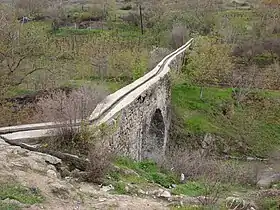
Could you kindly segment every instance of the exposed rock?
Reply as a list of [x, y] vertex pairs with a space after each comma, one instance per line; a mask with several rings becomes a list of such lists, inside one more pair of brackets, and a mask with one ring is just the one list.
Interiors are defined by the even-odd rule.
[[128, 192], [129, 192], [130, 189], [129, 186], [125, 186], [125, 191]]
[[280, 182], [280, 173], [276, 173], [274, 174], [265, 176], [264, 174], [257, 183], [257, 186], [261, 188], [270, 188], [272, 185], [273, 184], [277, 182]]
[[43, 158], [46, 162], [46, 163], [54, 165], [61, 164], [62, 163], [61, 159], [58, 158], [47, 154], [42, 154]]
[[27, 205], [20, 202], [16, 200], [8, 198], [6, 198], [6, 199], [1, 201], [2, 203], [9, 204], [13, 204], [18, 206], [22, 208], [27, 207]]
[[195, 197], [186, 196], [180, 195], [176, 195], [174, 196], [173, 196], [169, 198], [168, 199], [169, 203], [170, 202], [176, 203], [181, 206], [188, 205], [199, 205], [201, 204], [199, 200]]
[[181, 173], [180, 180], [181, 183], [185, 183], [186, 181], [184, 173]]
[[102, 185], [101, 190], [105, 192], [112, 190], [114, 190], [114, 188], [111, 184], [107, 186], [103, 186]]
[[171, 184], [171, 188], [176, 188], [178, 186], [175, 184]]
[[[115, 188], [111, 185], [102, 187], [102, 189], [95, 185], [88, 183], [77, 182], [73, 179], [65, 176], [64, 180], [60, 180], [58, 171], [59, 172], [63, 171], [66, 175], [70, 173], [68, 168], [60, 165], [61, 160], [41, 153], [23, 150], [19, 147], [7, 144], [0, 139], [0, 174], [1, 180], [12, 183], [16, 182], [28, 187], [34, 194], [38, 193], [43, 196], [45, 200], [43, 203], [25, 206], [24, 204], [20, 204], [18, 201], [10, 199], [6, 199], [5, 202], [10, 203], [14, 203], [25, 209], [35, 210], [42, 209], [89, 209], [93, 207], [97, 209], [107, 209], [113, 206], [119, 209], [167, 209], [167, 200], [152, 199], [151, 197], [147, 198], [140, 198], [135, 196], [119, 195], [113, 195], [107, 192]], [[128, 185], [130, 191], [134, 189], [136, 193], [139, 188], [135, 188], [135, 185]], [[76, 175], [81, 175], [83, 171], [75, 170]]]
[[84, 193], [88, 195], [93, 196], [93, 195], [98, 194], [99, 191], [97, 187], [92, 185], [93, 184], [87, 183], [81, 183], [81, 185], [79, 189], [80, 192], [83, 193]]
[[99, 202], [103, 202], [107, 200], [106, 198], [99, 198], [98, 200]]
[[52, 170], [56, 172], [57, 171], [54, 165], [47, 165], [47, 169], [50, 170]]
[[162, 192], [159, 196], [159, 197], [166, 198], [170, 198], [171, 197], [171, 193], [169, 191], [166, 191]]
[[163, 189], [159, 189], [157, 190], [149, 191], [148, 194], [150, 195], [154, 195], [158, 196], [165, 191]]
[[242, 198], [236, 197], [230, 197], [226, 198], [226, 206], [228, 209], [245, 210], [255, 210], [257, 209], [256, 205], [252, 202], [247, 201]]
[[2, 147], [9, 146], [8, 142], [7, 144], [3, 139], [2, 140], [0, 136], [0, 147], [1, 145], [0, 149]]
[[250, 6], [248, 2], [241, 0], [233, 0], [232, 3], [233, 4], [239, 6], [245, 7], [246, 6]]
[[146, 194], [153, 195], [157, 197], [164, 198], [170, 198], [172, 196], [170, 192], [166, 190], [162, 189], [157, 189], [159, 190], [155, 190], [144, 193]]
[[55, 171], [54, 170], [50, 170], [50, 168], [47, 172], [47, 176], [51, 178], [57, 178], [57, 175]]
[[79, 178], [79, 173], [82, 172], [78, 169], [73, 169], [75, 170], [71, 171], [70, 175], [73, 177], [77, 178], [78, 176]]

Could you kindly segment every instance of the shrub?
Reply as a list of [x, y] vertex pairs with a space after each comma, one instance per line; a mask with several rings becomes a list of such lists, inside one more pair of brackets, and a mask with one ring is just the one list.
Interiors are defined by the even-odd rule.
[[[121, 144], [115, 147], [108, 137], [111, 133], [113, 128], [109, 126], [103, 126], [95, 127], [91, 125], [87, 125], [85, 119], [89, 116], [100, 100], [104, 98], [107, 93], [99, 87], [92, 88], [88, 87], [82, 87], [67, 94], [68, 93], [62, 91], [54, 92], [47, 96], [40, 99], [37, 105], [37, 110], [41, 112], [36, 116], [39, 117], [45, 121], [65, 122], [65, 126], [57, 128], [55, 137], [47, 140], [47, 147], [56, 150], [73, 154], [88, 158], [88, 164], [86, 168], [86, 180], [95, 183], [102, 183], [105, 176], [110, 169], [112, 160], [121, 149]], [[82, 120], [81, 126], [78, 128], [75, 124], [78, 120]]]
[[131, 10], [132, 8], [132, 6], [130, 5], [127, 5], [123, 6], [119, 9], [124, 10]]
[[90, 147], [88, 153], [88, 157], [89, 163], [87, 169], [88, 174], [87, 181], [89, 181], [95, 183], [101, 183], [103, 182], [106, 175], [110, 170], [111, 168], [111, 163], [115, 156], [116, 155], [114, 150], [109, 146], [107, 141], [104, 139], [99, 139], [98, 141], [90, 144]]
[[140, 18], [139, 14], [130, 12], [130, 13], [122, 17], [121, 18], [121, 19], [129, 24], [136, 26], [139, 26], [140, 24]]
[[28, 123], [32, 122], [32, 120], [30, 116], [32, 116], [33, 112], [32, 106], [29, 104], [25, 106], [21, 107], [20, 105], [13, 102], [8, 102], [4, 100], [0, 101], [0, 115], [2, 116], [0, 120], [0, 126], [10, 126], [20, 124]]
[[263, 199], [258, 200], [257, 205], [258, 203], [259, 208], [265, 210], [275, 210], [279, 209], [280, 205], [280, 200], [276, 198], [261, 198]]
[[183, 45], [188, 40], [189, 32], [186, 27], [180, 24], [175, 24], [177, 25], [173, 25], [171, 33], [171, 44], [172, 48], [176, 49]]
[[173, 169], [179, 174], [183, 173], [187, 179], [195, 180], [200, 179], [209, 180], [206, 182], [212, 182], [214, 183], [218, 181], [222, 183], [231, 184], [254, 185], [257, 181], [258, 169], [258, 165], [250, 164], [251, 165], [243, 164], [245, 165], [239, 164], [233, 161], [226, 161], [213, 158], [215, 157], [203, 156], [200, 150], [195, 151], [181, 150], [176, 149], [176, 151], [171, 152], [167, 161], [166, 165]]
[[94, 87], [84, 86], [74, 90], [68, 94], [65, 92], [60, 90], [51, 92], [46, 96], [39, 99], [36, 106], [37, 114], [34, 118], [44, 122], [62, 122], [69, 121], [70, 124], [74, 123], [78, 120], [83, 120], [87, 118], [91, 113], [99, 102], [106, 97], [107, 93], [105, 90], [100, 87], [96, 86]]
[[65, 123], [64, 127], [60, 127], [55, 131], [56, 135], [52, 139], [47, 142], [48, 147], [53, 149], [82, 154], [87, 154], [88, 150], [89, 142], [93, 131], [89, 127], [84, 124], [82, 124], [80, 128], [75, 127], [79, 120], [83, 121], [89, 116], [99, 102], [106, 96], [106, 91], [105, 91], [99, 87], [90, 88], [90, 87], [85, 86], [68, 93], [60, 90], [55, 92], [52, 92], [48, 95], [39, 99], [36, 107], [37, 113], [34, 117], [37, 121], [61, 123]]

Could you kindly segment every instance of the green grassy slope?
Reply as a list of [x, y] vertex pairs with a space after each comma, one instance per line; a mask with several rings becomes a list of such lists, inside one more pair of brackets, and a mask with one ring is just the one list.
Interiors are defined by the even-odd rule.
[[172, 102], [175, 107], [176, 112], [182, 117], [184, 127], [188, 133], [202, 136], [207, 133], [217, 137], [217, 146], [223, 151], [230, 146], [230, 153], [245, 154], [250, 155], [265, 156], [273, 150], [278, 148], [280, 144], [280, 126], [279, 117], [280, 113], [279, 104], [280, 93], [274, 92], [255, 92], [250, 94], [245, 102], [240, 106], [236, 105], [235, 101], [232, 96], [232, 92], [230, 88], [205, 88], [203, 97], [203, 101], [199, 98], [200, 88], [183, 84], [179, 84], [173, 86], [172, 93]]

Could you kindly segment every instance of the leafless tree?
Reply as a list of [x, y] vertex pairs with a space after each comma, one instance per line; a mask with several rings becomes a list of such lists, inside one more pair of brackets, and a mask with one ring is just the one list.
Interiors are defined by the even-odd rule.
[[36, 31], [32, 31], [25, 27], [21, 24], [15, 21], [12, 16], [2, 9], [0, 9], [0, 26], [0, 65], [1, 89], [3, 88], [20, 85], [27, 77], [40, 70], [50, 70], [37, 60], [35, 58], [40, 57], [43, 53], [43, 48], [41, 44], [47, 40], [40, 40], [40, 38]]

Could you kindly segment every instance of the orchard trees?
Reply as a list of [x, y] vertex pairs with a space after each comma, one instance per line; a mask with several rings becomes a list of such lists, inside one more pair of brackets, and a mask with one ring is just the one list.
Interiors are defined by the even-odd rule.
[[214, 84], [215, 85], [219, 84], [224, 83], [228, 80], [232, 71], [233, 65], [231, 58], [229, 55], [231, 48], [227, 45], [219, 43], [217, 39], [213, 38], [203, 37], [199, 37], [195, 42], [193, 46], [193, 50], [189, 56], [185, 70], [184, 70], [191, 81], [201, 86], [200, 98], [202, 98], [202, 90], [203, 86]]

